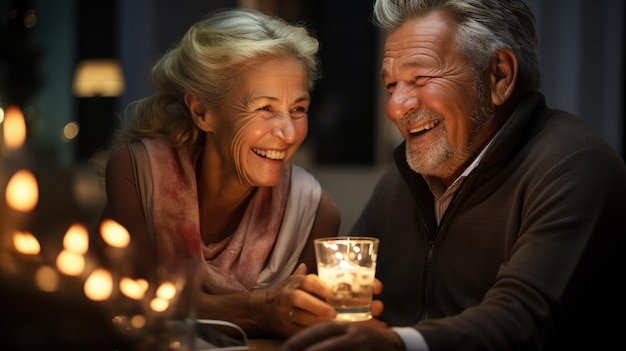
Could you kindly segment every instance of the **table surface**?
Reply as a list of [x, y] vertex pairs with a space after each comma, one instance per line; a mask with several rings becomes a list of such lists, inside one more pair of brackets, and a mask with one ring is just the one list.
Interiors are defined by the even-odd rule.
[[279, 351], [283, 340], [277, 339], [249, 339], [248, 342], [251, 351]]

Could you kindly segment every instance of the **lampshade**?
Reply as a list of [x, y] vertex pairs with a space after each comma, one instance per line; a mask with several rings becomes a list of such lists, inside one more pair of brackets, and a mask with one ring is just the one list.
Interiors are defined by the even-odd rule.
[[125, 84], [120, 63], [114, 59], [89, 59], [80, 61], [76, 69], [74, 77], [73, 90], [75, 96], [82, 97], [93, 97], [97, 96], [112, 97], [119, 96], [124, 92]]

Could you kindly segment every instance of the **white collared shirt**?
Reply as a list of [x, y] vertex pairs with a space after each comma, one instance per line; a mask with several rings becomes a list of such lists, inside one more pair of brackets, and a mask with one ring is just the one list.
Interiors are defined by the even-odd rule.
[[427, 183], [434, 197], [435, 214], [436, 216], [437, 224], [439, 224], [454, 195], [467, 176], [479, 165], [481, 159], [491, 143], [491, 140], [481, 151], [468, 167], [458, 176], [450, 186], [446, 188], [439, 178], [425, 175], [423, 177]]

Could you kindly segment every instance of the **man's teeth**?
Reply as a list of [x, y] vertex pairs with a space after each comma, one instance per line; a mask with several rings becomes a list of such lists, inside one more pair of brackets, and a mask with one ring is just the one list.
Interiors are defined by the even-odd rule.
[[414, 133], [418, 133], [423, 131], [432, 129], [437, 123], [438, 122], [434, 121], [433, 122], [426, 124], [414, 129], [410, 129], [409, 132], [413, 134]]
[[253, 151], [257, 154], [261, 156], [265, 157], [269, 159], [281, 160], [285, 158], [286, 152], [284, 151], [264, 150], [253, 148]]

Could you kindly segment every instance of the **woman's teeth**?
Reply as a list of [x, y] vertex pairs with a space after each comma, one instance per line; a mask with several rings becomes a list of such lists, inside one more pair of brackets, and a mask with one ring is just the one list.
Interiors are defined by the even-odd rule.
[[285, 158], [286, 152], [284, 151], [264, 150], [254, 148], [251, 150], [257, 154], [266, 158], [271, 159], [277, 160], [281, 160]]

